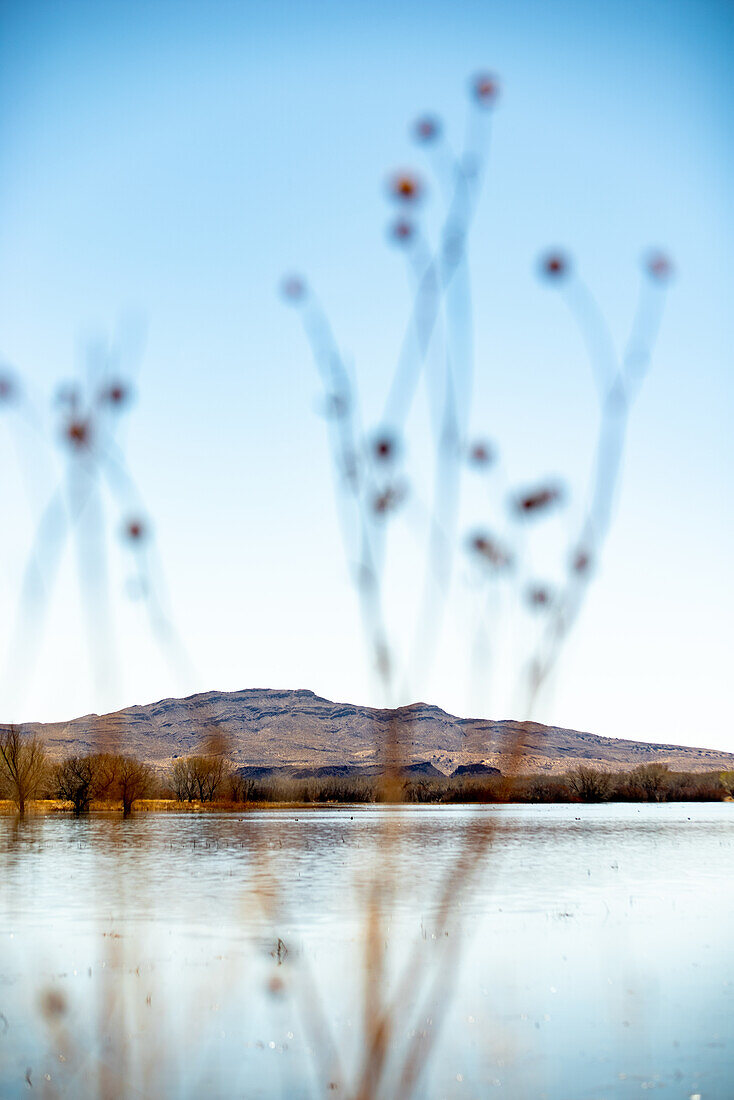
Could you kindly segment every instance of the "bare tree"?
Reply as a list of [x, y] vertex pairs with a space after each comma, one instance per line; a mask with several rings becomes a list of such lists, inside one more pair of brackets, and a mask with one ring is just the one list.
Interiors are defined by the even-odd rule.
[[128, 817], [132, 810], [134, 801], [150, 795], [154, 787], [154, 775], [153, 770], [149, 765], [130, 757], [122, 755], [117, 758], [117, 765], [115, 790], [123, 805], [123, 816]]
[[664, 799], [669, 789], [671, 780], [669, 765], [652, 762], [638, 766], [631, 771], [629, 779], [631, 788], [641, 797], [648, 801], [660, 801]]
[[97, 794], [97, 782], [101, 770], [100, 755], [80, 755], [76, 754], [68, 757], [54, 768], [52, 786], [56, 797], [72, 803], [74, 814], [78, 816], [89, 811], [91, 801]]
[[196, 786], [194, 781], [192, 768], [190, 767], [189, 758], [184, 758], [176, 761], [171, 770], [171, 783], [175, 796], [178, 801], [193, 801], [196, 797]]
[[252, 796], [253, 788], [253, 781], [234, 769], [229, 776], [229, 795], [232, 801], [245, 803], [249, 801]]
[[178, 801], [215, 801], [229, 773], [229, 766], [223, 754], [216, 752], [194, 755], [177, 761], [172, 768], [171, 782]]
[[597, 802], [605, 800], [610, 793], [612, 776], [607, 770], [595, 768], [587, 765], [580, 765], [568, 772], [568, 783], [572, 792], [583, 802]]
[[195, 756], [193, 760], [198, 794], [201, 801], [214, 801], [217, 797], [227, 776], [228, 771], [227, 762], [221, 754], [217, 753]]
[[0, 731], [0, 777], [10, 793], [10, 797], [17, 805], [20, 816], [24, 815], [27, 801], [37, 797], [41, 790], [46, 771], [46, 755], [42, 743], [35, 737], [23, 736], [15, 725]]

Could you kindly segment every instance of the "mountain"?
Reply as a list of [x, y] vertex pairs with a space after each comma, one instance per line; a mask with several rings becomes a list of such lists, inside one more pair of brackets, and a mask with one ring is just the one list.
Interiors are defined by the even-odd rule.
[[328, 769], [375, 766], [380, 762], [379, 746], [392, 736], [398, 740], [406, 765], [431, 765], [446, 774], [463, 765], [483, 764], [505, 771], [511, 770], [513, 745], [523, 740], [522, 771], [563, 771], [582, 762], [618, 770], [650, 761], [666, 762], [680, 770], [734, 770], [734, 755], [711, 750], [617, 739], [529, 722], [459, 719], [432, 705], [418, 703], [391, 711], [332, 702], [306, 690], [247, 689], [233, 692], [212, 691], [181, 699], [169, 699], [100, 716], [90, 715], [64, 723], [24, 723], [23, 729], [41, 736], [52, 756], [114, 746], [160, 766], [198, 749], [208, 735], [223, 737], [229, 755], [238, 766]]

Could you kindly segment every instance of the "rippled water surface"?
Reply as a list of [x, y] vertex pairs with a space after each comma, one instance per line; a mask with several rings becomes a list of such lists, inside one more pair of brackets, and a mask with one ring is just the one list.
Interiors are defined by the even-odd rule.
[[[81, 822], [59, 817], [33, 818], [17, 829], [11, 818], [0, 818], [0, 1096], [296, 1097], [349, 1094], [362, 1063], [365, 922], [375, 874], [395, 889], [382, 895], [381, 948], [385, 961], [384, 993], [404, 991], [391, 1040], [392, 1074], [415, 1043], [421, 1097], [496, 1097], [601, 1100], [660, 1090], [667, 1098], [734, 1098], [734, 804], [618, 806], [416, 807], [395, 811], [372, 807], [251, 812], [234, 815], [140, 814], [127, 821], [95, 815]], [[474, 882], [456, 884], [448, 920], [440, 918], [439, 892], [472, 834], [491, 819], [498, 829]], [[394, 1076], [383, 1095], [398, 1095]]]

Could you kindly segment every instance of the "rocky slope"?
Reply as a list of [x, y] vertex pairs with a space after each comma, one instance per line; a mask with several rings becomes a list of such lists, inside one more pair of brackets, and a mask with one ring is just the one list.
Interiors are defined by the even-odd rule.
[[23, 728], [42, 737], [53, 757], [75, 751], [117, 747], [158, 765], [198, 749], [209, 734], [224, 737], [230, 757], [240, 766], [318, 768], [374, 766], [380, 759], [378, 746], [390, 736], [399, 738], [405, 763], [429, 762], [446, 774], [458, 766], [482, 763], [508, 771], [514, 744], [521, 738], [524, 747], [521, 771], [559, 772], [582, 762], [620, 770], [648, 761], [666, 762], [681, 770], [734, 770], [734, 754], [695, 748], [614, 739], [531, 722], [495, 721], [456, 718], [437, 707], [418, 702], [393, 712], [328, 701], [307, 690], [248, 689], [234, 692], [212, 691], [182, 699], [167, 699], [101, 716], [90, 715], [64, 723], [26, 723]]

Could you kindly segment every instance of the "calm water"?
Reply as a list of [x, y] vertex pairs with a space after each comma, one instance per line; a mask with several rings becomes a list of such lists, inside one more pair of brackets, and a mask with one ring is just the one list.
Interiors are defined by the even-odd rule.
[[[389, 828], [396, 890], [383, 900], [384, 989], [404, 988], [391, 1045], [393, 1074], [411, 1043], [418, 1044], [419, 1097], [501, 1097], [564, 1100], [602, 1100], [660, 1090], [667, 1098], [734, 1098], [734, 804], [635, 806], [417, 807], [398, 812], [373, 807], [219, 815], [140, 815], [126, 822], [110, 818], [31, 820], [16, 832], [10, 819], [0, 819], [0, 1096], [94, 1096], [209, 1097], [286, 1097], [348, 1095], [360, 1064], [367, 898]], [[468, 834], [490, 819], [499, 829], [470, 891], [456, 891], [449, 922], [441, 921], [437, 903], [441, 883], [458, 858]], [[397, 1095], [394, 1076], [382, 1095]], [[328, 1058], [330, 1040], [341, 1064]]]

